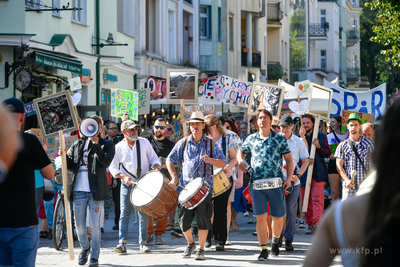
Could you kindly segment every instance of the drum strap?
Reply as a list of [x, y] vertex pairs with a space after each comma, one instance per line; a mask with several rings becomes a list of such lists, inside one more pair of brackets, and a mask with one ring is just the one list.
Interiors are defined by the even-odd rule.
[[[212, 158], [213, 145], [213, 141], [211, 138], [209, 143], [210, 153], [210, 158]], [[206, 164], [204, 161], [204, 166], [203, 175], [205, 178], [206, 174]], [[205, 142], [205, 153], [207, 153], [207, 139]], [[210, 164], [211, 170], [211, 174], [213, 174], [213, 166], [214, 165]]]
[[134, 175], [130, 172], [124, 167], [123, 163], [119, 163], [119, 169], [120, 169], [122, 165], [122, 167], [126, 172], [134, 178], [136, 179], [140, 179], [141, 175], [141, 166], [140, 149], [140, 144], [139, 140], [136, 140], [137, 150], [137, 174], [136, 176]]

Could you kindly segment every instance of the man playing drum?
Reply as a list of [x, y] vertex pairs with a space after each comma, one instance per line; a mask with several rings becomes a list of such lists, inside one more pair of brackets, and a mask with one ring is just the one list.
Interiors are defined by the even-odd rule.
[[[284, 136], [271, 131], [272, 114], [266, 109], [259, 109], [257, 112], [257, 122], [259, 126], [259, 131], [247, 137], [240, 151], [237, 156], [239, 167], [242, 171], [247, 171], [245, 160], [246, 154], [251, 153], [251, 181], [249, 191], [253, 201], [253, 213], [257, 220], [256, 229], [259, 242], [262, 251], [257, 260], [265, 260], [268, 258], [267, 242], [267, 218], [268, 214], [267, 203], [269, 203], [270, 209], [270, 215], [272, 218], [272, 255], [279, 256], [279, 247], [278, 243], [282, 229], [286, 212], [283, 189], [288, 188], [292, 179], [293, 167], [292, 158], [288, 144]], [[288, 179], [282, 184], [282, 155], [287, 163], [287, 169]]]
[[[196, 248], [192, 235], [191, 222], [197, 212], [197, 219], [199, 239], [199, 244], [200, 248], [196, 255], [195, 260], [204, 260], [204, 248], [208, 232], [212, 229], [211, 218], [213, 210], [212, 201], [213, 181], [211, 165], [221, 168], [226, 167], [225, 157], [218, 145], [211, 139], [206, 136], [208, 129], [204, 120], [204, 115], [200, 112], [193, 112], [189, 121], [191, 134], [190, 136], [179, 141], [169, 155], [166, 164], [172, 179], [170, 183], [171, 187], [176, 188], [179, 183], [184, 186], [190, 183], [192, 178], [203, 177], [209, 186], [208, 194], [205, 197], [195, 208], [189, 209], [180, 202], [178, 206], [178, 214], [180, 226], [188, 243], [188, 245], [182, 256], [188, 259]], [[175, 169], [182, 159], [182, 165], [183, 173], [180, 182], [178, 176]]]
[[[122, 180], [120, 200], [121, 206], [121, 212], [119, 224], [119, 243], [114, 251], [118, 253], [126, 253], [126, 247], [130, 216], [133, 209], [133, 206], [130, 200], [130, 196], [132, 189], [132, 183], [135, 182], [144, 174], [149, 171], [149, 165], [153, 165], [152, 169], [160, 170], [160, 161], [148, 140], [144, 138], [138, 137], [139, 126], [132, 120], [126, 120], [121, 125], [121, 130], [125, 138], [115, 146], [115, 156], [109, 168], [110, 172], [113, 176]], [[148, 252], [150, 251], [147, 245], [147, 234], [149, 218], [146, 214], [139, 211], [139, 236], [140, 250], [143, 252]], [[140, 160], [137, 158], [140, 150]]]
[[[167, 130], [167, 126], [165, 118], [158, 118], [155, 122], [153, 129], [155, 135], [149, 137], [149, 141], [157, 155], [160, 159], [162, 166], [161, 173], [168, 178], [170, 178], [169, 173], [165, 166], [165, 162], [167, 157], [173, 148], [175, 144], [164, 136]], [[155, 237], [155, 245], [164, 245], [160, 235], [165, 234], [167, 225], [168, 217], [163, 219], [156, 222], [156, 227], [155, 231], [152, 222], [152, 218], [149, 218], [149, 225], [148, 232], [149, 236], [147, 242], [150, 243], [154, 240], [152, 235], [154, 231]]]

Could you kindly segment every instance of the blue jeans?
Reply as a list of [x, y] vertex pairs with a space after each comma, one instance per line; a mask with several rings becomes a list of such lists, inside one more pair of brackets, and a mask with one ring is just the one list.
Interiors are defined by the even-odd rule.
[[[130, 194], [132, 190], [132, 185], [129, 186], [124, 184], [121, 184], [120, 198], [121, 210], [120, 218], [119, 223], [119, 243], [123, 243], [127, 244], [127, 238], [128, 234], [129, 222], [133, 209], [133, 205], [130, 200]], [[144, 213], [138, 210], [139, 220], [139, 244], [143, 245], [147, 245], [147, 241], [148, 233], [147, 234], [149, 217]]]
[[39, 240], [38, 231], [38, 225], [28, 226], [29, 227], [12, 228], [0, 227], [0, 266], [12, 266], [17, 267], [21, 266], [28, 267], [34, 267], [35, 265], [36, 258]]
[[54, 210], [53, 206], [55, 201], [56, 193], [58, 190], [62, 190], [63, 186], [61, 185], [55, 185], [53, 180], [51, 180], [52, 185], [55, 196], [52, 200], [48, 201], [44, 201], [44, 205], [46, 216], [47, 222], [50, 229], [53, 229], [53, 224]]
[[73, 203], [75, 219], [75, 224], [79, 242], [82, 249], [89, 249], [89, 243], [87, 233], [86, 222], [87, 210], [87, 206], [89, 206], [89, 218], [91, 233], [91, 254], [90, 258], [98, 259], [99, 257], [101, 237], [100, 228], [100, 211], [105, 201], [94, 201], [91, 192], [87, 192], [75, 191], [73, 197]]
[[296, 212], [297, 202], [299, 194], [300, 185], [298, 185], [293, 187], [293, 191], [288, 195], [286, 197], [286, 215], [287, 213], [286, 223], [283, 231], [284, 233], [285, 241], [291, 241], [293, 242], [295, 232], [296, 222]]

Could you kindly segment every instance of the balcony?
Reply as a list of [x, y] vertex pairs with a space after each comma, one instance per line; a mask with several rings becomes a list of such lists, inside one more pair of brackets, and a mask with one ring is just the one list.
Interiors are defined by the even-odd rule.
[[283, 17], [283, 12], [281, 11], [280, 2], [276, 4], [267, 4], [267, 22], [268, 24], [272, 23], [273, 24], [280, 23]]
[[327, 40], [327, 32], [328, 28], [325, 25], [327, 24], [317, 23], [310, 23], [309, 32], [309, 36], [311, 40]]
[[347, 47], [352, 46], [356, 43], [359, 42], [360, 38], [359, 35], [359, 31], [355, 29], [351, 29], [353, 30], [347, 30], [346, 39], [346, 43]]
[[261, 52], [253, 53], [252, 56], [252, 66], [248, 66], [247, 61], [247, 56], [248, 52], [243, 52], [242, 50], [242, 66], [253, 67], [257, 68], [261, 68]]
[[356, 67], [347, 67], [346, 75], [347, 77], [347, 84], [352, 84], [359, 80], [360, 72], [360, 68]]

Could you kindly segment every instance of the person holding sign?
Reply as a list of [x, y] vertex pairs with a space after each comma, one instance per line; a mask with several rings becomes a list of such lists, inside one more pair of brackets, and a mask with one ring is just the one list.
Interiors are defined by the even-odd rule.
[[[312, 140], [314, 130], [315, 118], [312, 115], [306, 114], [302, 115], [303, 125], [306, 131], [305, 137], [307, 142], [309, 154], [313, 143], [316, 148], [315, 158], [309, 158], [309, 165], [314, 164], [312, 174], [312, 179], [310, 187], [310, 192], [307, 211], [305, 215], [307, 226], [306, 234], [313, 234], [316, 226], [317, 226], [323, 214], [324, 202], [324, 182], [328, 180], [328, 173], [326, 164], [324, 158], [328, 158], [330, 155], [330, 151], [326, 139], [326, 135], [320, 132], [319, 131], [316, 139]], [[304, 200], [305, 189], [308, 170], [301, 177], [300, 198]]]
[[[10, 168], [4, 180], [0, 185], [0, 212], [1, 216], [0, 225], [0, 266], [35, 266], [36, 256], [39, 243], [38, 226], [38, 219], [35, 201], [35, 170], [40, 170], [41, 175], [48, 180], [52, 180], [54, 176], [54, 170], [47, 155], [39, 141], [34, 135], [21, 132], [20, 131], [25, 119], [25, 111], [23, 101], [13, 97], [5, 100], [2, 104], [9, 110], [13, 124], [5, 126], [13, 130], [9, 133], [19, 136], [17, 140], [22, 140], [22, 149], [19, 151], [13, 164], [9, 161]], [[12, 142], [18, 147], [18, 143]], [[12, 152], [9, 158], [13, 158]]]
[[[352, 113], [346, 121], [347, 127], [349, 131], [349, 137], [346, 142], [341, 142], [337, 148], [335, 153], [337, 169], [344, 182], [342, 190], [342, 201], [345, 201], [349, 197], [353, 197], [358, 189], [359, 186], [366, 177], [370, 168], [371, 155], [374, 149], [374, 143], [369, 139], [360, 135], [360, 131], [362, 122], [361, 119], [357, 113]], [[356, 171], [357, 173], [354, 179], [351, 179], [353, 171]]]
[[[103, 208], [104, 202], [109, 196], [107, 179], [106, 175], [108, 167], [113, 159], [115, 150], [114, 144], [110, 141], [100, 138], [100, 130], [99, 130], [95, 136], [89, 137], [84, 136], [80, 139], [74, 142], [67, 154], [67, 167], [69, 171], [73, 172], [73, 180], [69, 194], [70, 201], [73, 201], [73, 206], [75, 217], [75, 224], [79, 242], [82, 249], [78, 259], [78, 265], [85, 265], [88, 260], [89, 252], [90, 258], [89, 266], [98, 266], [98, 261], [100, 250], [101, 235], [100, 224], [101, 214], [100, 210]], [[86, 224], [86, 217], [89, 216], [91, 235], [91, 243], [89, 243]], [[99, 129], [104, 125], [101, 117], [95, 115], [91, 117], [95, 119], [99, 122]], [[59, 156], [64, 152], [59, 150]], [[86, 213], [89, 206], [89, 214]], [[80, 130], [82, 135], [82, 124]]]
[[330, 123], [330, 127], [332, 132], [327, 135], [327, 139], [329, 147], [331, 151], [331, 154], [329, 158], [328, 167], [329, 184], [330, 184], [332, 198], [333, 202], [339, 198], [339, 192], [340, 176], [336, 167], [336, 160], [334, 156], [336, 149], [340, 142], [348, 138], [348, 134], [341, 134], [342, 124], [342, 116], [336, 115], [331, 118]]
[[[197, 220], [200, 249], [196, 252], [195, 260], [204, 260], [204, 249], [208, 233], [212, 228], [211, 220], [213, 209], [212, 199], [213, 187], [213, 177], [211, 165], [221, 168], [226, 167], [225, 157], [220, 148], [214, 141], [206, 136], [209, 132], [202, 112], [193, 112], [190, 118], [189, 123], [191, 135], [179, 141], [168, 156], [166, 164], [172, 179], [169, 184], [173, 188], [177, 188], [179, 183], [183, 186], [185, 186], [198, 177], [203, 177], [209, 186], [208, 193], [204, 200], [193, 209], [189, 209], [184, 205], [179, 202], [178, 207], [179, 223], [188, 244], [183, 254], [183, 258], [190, 258], [196, 247], [195, 243], [193, 239], [191, 223], [197, 212]], [[176, 171], [176, 167], [182, 159], [182, 175], [179, 180]]]
[[[251, 182], [249, 190], [253, 201], [253, 213], [257, 220], [256, 229], [261, 251], [258, 260], [267, 260], [268, 256], [267, 243], [267, 221], [268, 211], [267, 204], [269, 203], [272, 220], [272, 255], [279, 256], [279, 241], [283, 227], [286, 210], [283, 190], [289, 188], [291, 180], [297, 177], [292, 177], [293, 169], [293, 163], [290, 149], [285, 137], [272, 131], [271, 130], [272, 115], [267, 109], [257, 109], [257, 120], [259, 127], [259, 131], [247, 137], [240, 151], [237, 156], [240, 170], [247, 172], [248, 170], [245, 160], [245, 155], [251, 153]], [[283, 184], [282, 179], [282, 155], [287, 163], [287, 168], [288, 178]]]

